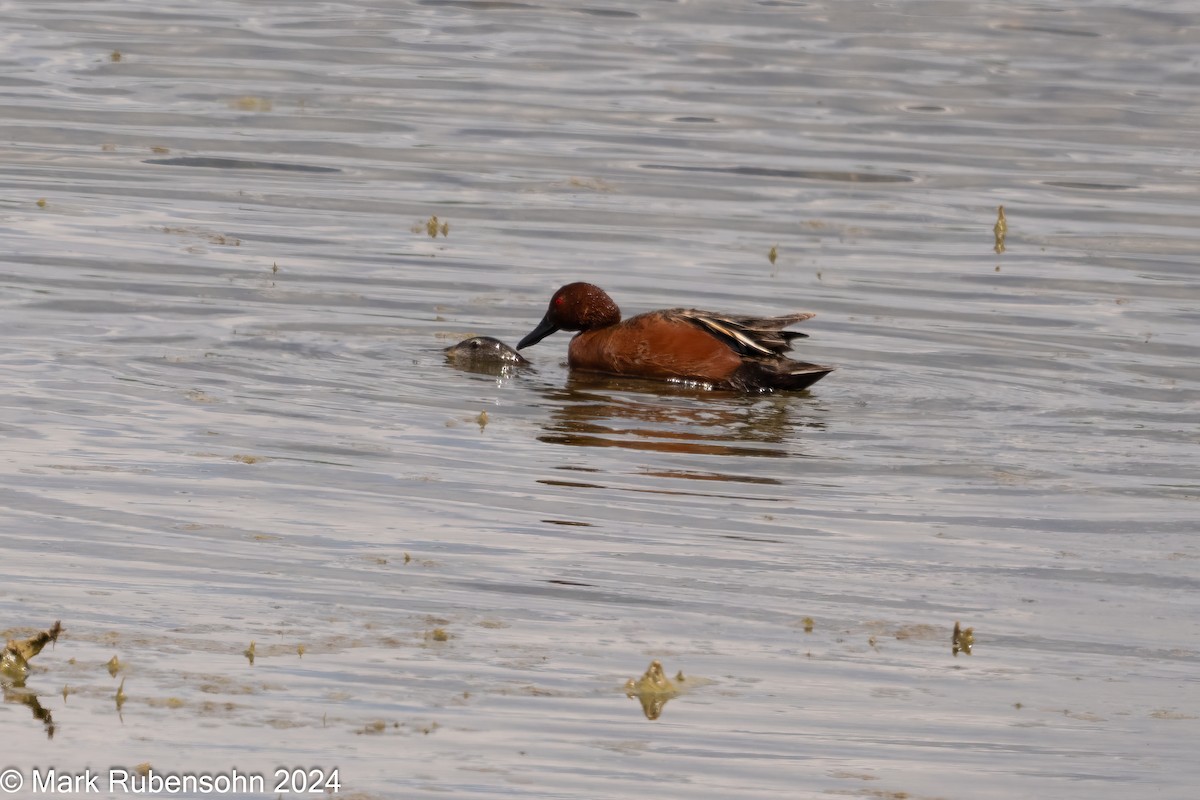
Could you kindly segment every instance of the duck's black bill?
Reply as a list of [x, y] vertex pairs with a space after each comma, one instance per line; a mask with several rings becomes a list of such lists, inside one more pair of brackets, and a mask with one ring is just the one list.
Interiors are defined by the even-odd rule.
[[541, 321], [534, 330], [524, 337], [517, 345], [517, 349], [519, 350], [537, 343], [551, 334], [559, 330], [559, 327], [552, 322], [547, 314]]

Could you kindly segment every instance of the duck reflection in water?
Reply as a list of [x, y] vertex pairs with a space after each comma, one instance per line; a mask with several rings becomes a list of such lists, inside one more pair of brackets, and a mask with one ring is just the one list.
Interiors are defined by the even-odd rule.
[[[803, 429], [821, 429], [825, 425], [818, 417], [805, 419], [794, 395], [749, 395], [667, 385], [659, 382], [586, 373], [572, 373], [564, 389], [548, 389], [543, 394], [554, 408], [540, 441], [583, 447], [613, 447], [669, 453], [755, 457], [789, 457], [799, 455], [795, 450]], [[711, 475], [712, 479], [747, 481], [746, 477]]]

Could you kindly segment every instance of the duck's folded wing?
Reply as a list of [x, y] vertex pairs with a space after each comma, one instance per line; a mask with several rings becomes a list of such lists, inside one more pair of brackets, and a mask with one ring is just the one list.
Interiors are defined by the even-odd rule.
[[744, 355], [767, 357], [776, 357], [791, 349], [791, 339], [805, 338], [808, 334], [781, 330], [790, 325], [812, 318], [814, 313], [801, 313], [767, 318], [749, 317], [736, 317], [693, 309], [674, 309], [670, 313], [704, 329], [728, 344], [737, 352]]

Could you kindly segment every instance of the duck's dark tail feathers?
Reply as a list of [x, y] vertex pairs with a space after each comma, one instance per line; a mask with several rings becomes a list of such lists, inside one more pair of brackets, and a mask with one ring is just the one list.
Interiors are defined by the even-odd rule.
[[733, 387], [739, 390], [765, 392], [776, 390], [797, 391], [806, 389], [834, 370], [833, 367], [782, 359], [775, 361], [760, 360], [748, 361], [735, 374], [731, 380]]

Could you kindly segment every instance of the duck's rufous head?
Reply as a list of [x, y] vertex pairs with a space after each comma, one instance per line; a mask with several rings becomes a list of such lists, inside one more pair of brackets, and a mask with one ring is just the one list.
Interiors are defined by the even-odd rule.
[[591, 283], [575, 282], [564, 286], [557, 290], [552, 297], [545, 315], [537, 327], [518, 343], [517, 350], [535, 344], [551, 334], [560, 330], [571, 331], [585, 331], [617, 324], [621, 318], [619, 308], [603, 290]]

